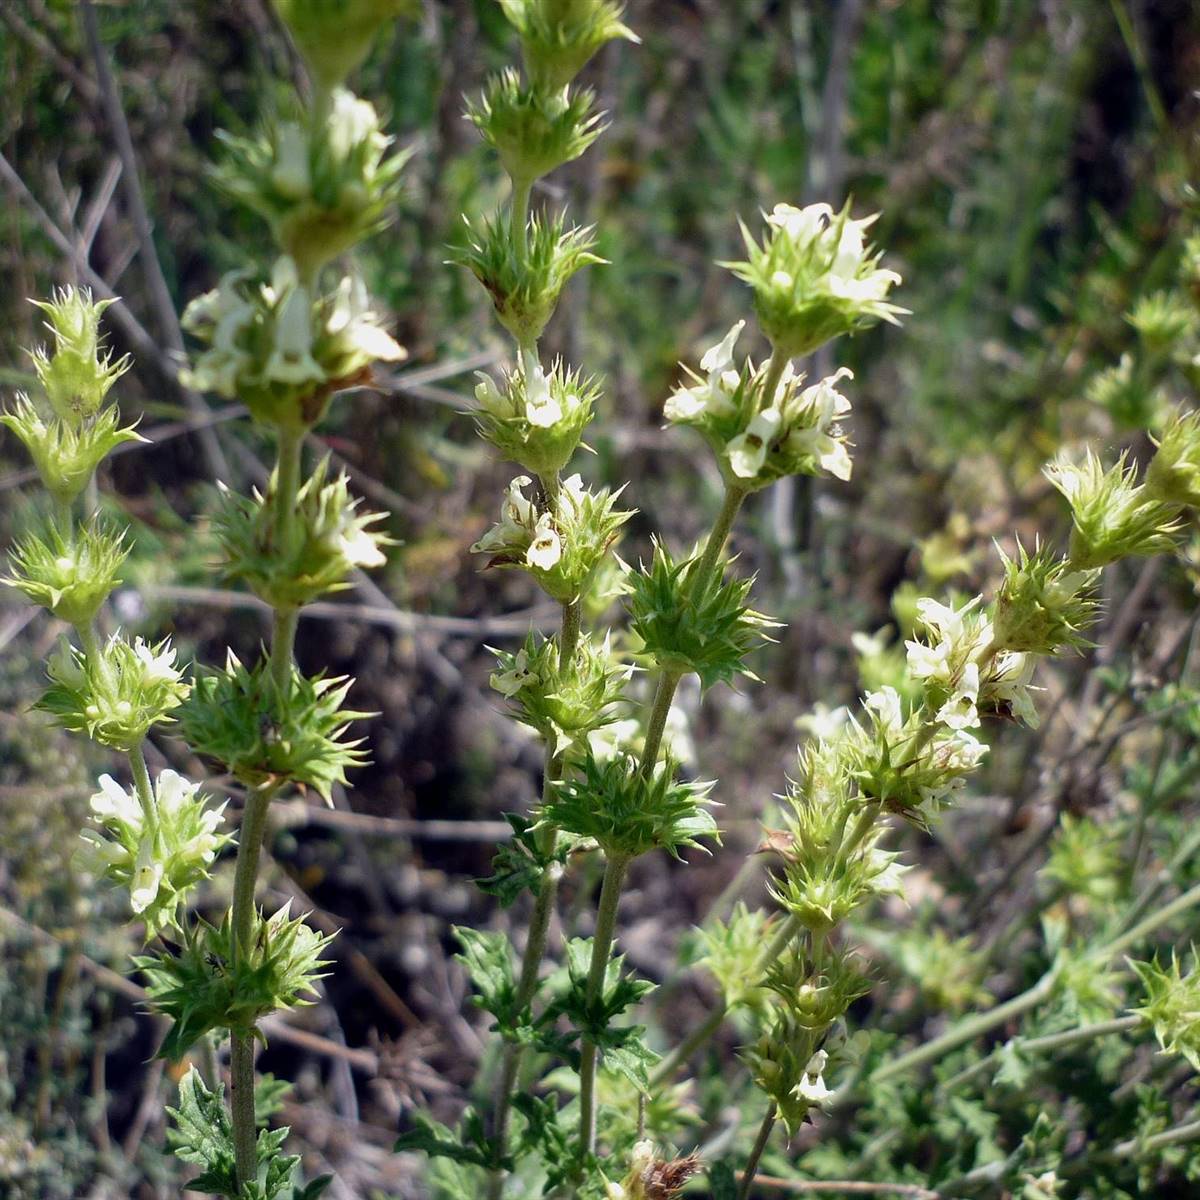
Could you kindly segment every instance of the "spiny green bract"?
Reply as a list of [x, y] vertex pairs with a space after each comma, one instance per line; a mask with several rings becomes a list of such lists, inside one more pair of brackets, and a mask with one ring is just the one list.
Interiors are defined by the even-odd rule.
[[1094, 820], [1065, 813], [1050, 845], [1049, 857], [1042, 873], [1062, 886], [1072, 896], [1104, 904], [1112, 902], [1121, 893], [1124, 855], [1123, 846], [1125, 830], [1103, 826]]
[[718, 682], [730, 683], [739, 675], [757, 681], [758, 677], [743, 663], [747, 654], [768, 640], [766, 631], [776, 624], [746, 604], [754, 579], [725, 576], [726, 560], [720, 560], [708, 579], [698, 578], [699, 559], [695, 556], [676, 562], [664, 544], [656, 540], [650, 564], [628, 574], [630, 593], [626, 602], [632, 629], [642, 643], [644, 652], [663, 670], [678, 674], [697, 673], [704, 691]]
[[104, 348], [99, 329], [100, 316], [116, 299], [93, 301], [90, 290], [68, 287], [55, 292], [51, 301], [31, 301], [49, 317], [47, 327], [55, 337], [53, 350], [37, 348], [31, 354], [36, 374], [53, 409], [61, 419], [77, 426], [87, 417], [96, 414], [115, 381], [130, 368], [128, 355], [116, 360]]
[[593, 839], [610, 858], [629, 859], [661, 847], [677, 858], [684, 847], [702, 847], [700, 839], [708, 838], [719, 842], [719, 831], [709, 810], [711, 784], [677, 780], [675, 762], [663, 760], [649, 776], [642, 772], [636, 759], [621, 752], [599, 763], [589, 751], [574, 773], [553, 786], [548, 802], [542, 807], [540, 821], [576, 836]]
[[584, 153], [606, 127], [600, 114], [594, 110], [595, 96], [591, 90], [554, 89], [525, 83], [517, 71], [509, 68], [489, 80], [477, 103], [468, 103], [467, 115], [479, 130], [486, 142], [496, 150], [506, 171], [513, 180], [528, 184]]
[[153, 1010], [169, 1018], [172, 1023], [158, 1055], [176, 1062], [204, 1034], [215, 1029], [229, 1029], [237, 1033], [256, 1033], [256, 1021], [273, 1011], [312, 1004], [310, 997], [328, 962], [320, 956], [333, 938], [318, 933], [305, 924], [303, 917], [289, 919], [289, 903], [267, 918], [256, 910], [249, 948], [236, 947], [230, 912], [217, 927], [199, 918], [185, 933], [177, 954], [166, 950], [133, 960], [148, 978], [147, 993]]
[[474, 413], [479, 434], [507, 458], [542, 478], [551, 478], [561, 470], [575, 454], [602, 390], [598, 379], [567, 369], [559, 359], [547, 374], [532, 356], [522, 356], [522, 367], [503, 376], [499, 386], [490, 376], [482, 375], [475, 392], [479, 406]]
[[764, 909], [749, 909], [743, 901], [738, 901], [727, 922], [715, 917], [695, 933], [697, 951], [694, 961], [712, 976], [719, 986], [727, 1009], [746, 1007], [761, 1013], [765, 1003], [762, 992], [760, 962], [767, 939], [769, 916]]
[[1162, 353], [1170, 349], [1177, 340], [1196, 329], [1198, 321], [1196, 308], [1177, 292], [1163, 290], [1141, 297], [1126, 318], [1135, 329], [1148, 350], [1153, 354]]
[[591, 264], [602, 264], [606, 261], [591, 252], [594, 244], [592, 227], [567, 228], [565, 214], [535, 215], [527, 222], [524, 250], [520, 250], [510, 213], [503, 212], [472, 227], [468, 222], [468, 244], [452, 249], [451, 261], [470, 270], [490, 294], [498, 320], [520, 345], [527, 346], [538, 339], [553, 313], [563, 287], [577, 271]]
[[364, 763], [367, 755], [359, 748], [363, 739], [348, 741], [343, 737], [351, 722], [373, 715], [341, 708], [353, 681], [347, 678], [307, 677], [293, 666], [287, 696], [280, 696], [265, 657], [254, 668], [246, 668], [231, 651], [224, 670], [208, 669], [198, 675], [191, 700], [181, 714], [181, 735], [195, 753], [224, 765], [238, 780], [251, 787], [285, 784], [313, 788], [328, 804], [333, 786], [345, 782], [345, 771]]
[[1130, 962], [1145, 990], [1143, 1004], [1130, 1010], [1142, 1018], [1152, 1027], [1163, 1052], [1181, 1054], [1195, 1070], [1200, 1070], [1200, 972], [1196, 968], [1196, 954], [1193, 946], [1191, 971], [1183, 973], [1177, 956], [1173, 950], [1169, 967], [1160, 965], [1156, 959], [1150, 962]]
[[152, 726], [172, 719], [170, 714], [184, 702], [191, 688], [174, 665], [175, 653], [166, 639], [154, 646], [137, 637], [132, 645], [115, 633], [101, 648], [96, 660], [63, 642], [47, 666], [51, 684], [37, 703], [38, 708], [51, 714], [64, 729], [87, 734], [93, 740], [112, 749], [128, 752], [138, 747]]
[[607, 0], [500, 0], [505, 15], [519, 33], [527, 72], [533, 81], [551, 91], [560, 90], [570, 83], [597, 51], [609, 41], [619, 38], [637, 42], [639, 38], [621, 21], [624, 5]]
[[793, 358], [807, 355], [832, 338], [864, 328], [881, 319], [894, 323], [906, 311], [886, 301], [891, 287], [901, 282], [898, 273], [878, 267], [881, 255], [867, 247], [864, 231], [876, 218], [850, 219], [848, 202], [836, 215], [828, 204], [815, 204], [802, 209], [779, 203], [766, 218], [768, 229], [761, 246], [742, 224], [747, 260], [722, 264], [751, 286], [760, 323], [777, 350]]
[[616, 660], [608, 636], [601, 641], [588, 636], [581, 638], [569, 663], [560, 666], [558, 641], [531, 632], [518, 652], [496, 651], [497, 667], [491, 678], [491, 686], [508, 698], [514, 707], [516, 719], [539, 732], [556, 755], [570, 748], [583, 749], [590, 734], [615, 720], [632, 667]]
[[121, 428], [119, 409], [112, 405], [78, 421], [54, 417], [45, 421], [26, 395], [18, 392], [14, 410], [0, 414], [0, 423], [8, 427], [25, 445], [47, 490], [59, 503], [69, 503], [79, 495], [90, 480], [100, 462], [117, 446], [126, 442], [146, 441], [130, 426]]
[[386, 156], [392, 140], [384, 133], [373, 105], [342, 89], [336, 89], [324, 119], [316, 123], [310, 113], [298, 112], [270, 121], [252, 138], [222, 134], [229, 155], [216, 173], [219, 183], [232, 195], [266, 219], [281, 249], [299, 264], [302, 274], [311, 278], [321, 266], [389, 223], [399, 194], [399, 176], [410, 155], [406, 151]]
[[1064, 646], [1081, 651], [1091, 645], [1082, 634], [1094, 623], [1100, 606], [1095, 593], [1099, 570], [1074, 570], [1068, 561], [1038, 546], [1031, 555], [1019, 544], [1017, 559], [1010, 559], [1001, 552], [1005, 574], [996, 598], [993, 619], [993, 637], [996, 647], [1015, 651], [1053, 655]]
[[179, 928], [178, 912], [192, 888], [209, 876], [209, 869], [218, 852], [231, 840], [228, 835], [218, 832], [225, 805], [211, 809], [195, 783], [168, 769], [162, 771], [152, 792], [153, 808], [149, 820], [137, 795], [121, 787], [108, 775], [100, 776], [100, 790], [91, 797], [90, 810], [100, 829], [86, 829], [81, 833], [85, 843], [77, 858], [81, 866], [129, 891], [132, 911], [144, 920], [147, 940], [166, 927]]
[[120, 580], [118, 573], [129, 552], [123, 533], [94, 520], [76, 531], [69, 541], [53, 526], [42, 535], [30, 534], [15, 543], [8, 558], [13, 573], [0, 581], [19, 590], [32, 601], [48, 609], [58, 618], [74, 626], [88, 625]]
[[340, 83], [365, 59], [374, 39], [390, 21], [417, 8], [413, 0], [274, 0], [274, 4], [316, 81], [327, 90]]
[[221, 505], [213, 515], [212, 530], [224, 553], [226, 577], [246, 584], [253, 593], [275, 608], [295, 609], [322, 595], [347, 587], [346, 578], [354, 568], [378, 567], [387, 561], [381, 548], [392, 540], [369, 527], [384, 519], [383, 514], [358, 514], [358, 500], [350, 497], [348, 479], [344, 474], [328, 480], [329, 458], [320, 461], [296, 495], [293, 519], [288, 523], [289, 545], [280, 545], [277, 538], [276, 505], [277, 472], [272, 474], [265, 496], [256, 491], [248, 498], [220, 487]]
[[1072, 509], [1073, 523], [1070, 545], [1070, 563], [1077, 570], [1104, 566], [1128, 556], [1166, 553], [1174, 548], [1180, 525], [1177, 505], [1163, 503], [1145, 487], [1136, 482], [1136, 469], [1123, 453], [1113, 467], [1107, 470], [1090, 448], [1083, 463], [1077, 465], [1061, 459], [1045, 468], [1046, 476], [1068, 501]]
[[1200, 508], [1200, 411], [1186, 411], [1179, 409], [1174, 412], [1157, 442], [1157, 450], [1146, 470], [1145, 487], [1148, 494], [1166, 503]]

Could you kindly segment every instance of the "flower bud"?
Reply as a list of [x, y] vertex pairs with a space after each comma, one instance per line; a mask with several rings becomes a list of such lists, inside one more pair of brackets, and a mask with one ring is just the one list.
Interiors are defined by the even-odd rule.
[[1157, 450], [1145, 473], [1145, 487], [1147, 494], [1158, 500], [1171, 504], [1200, 507], [1200, 412], [1176, 410], [1157, 443]]
[[39, 348], [31, 352], [35, 371], [49, 401], [59, 418], [76, 427], [98, 411], [113, 384], [130, 368], [128, 355], [116, 360], [104, 348], [99, 330], [100, 316], [115, 300], [93, 301], [90, 290], [67, 287], [56, 292], [51, 302], [33, 301], [48, 317], [47, 327], [53, 335], [54, 343], [52, 350]]
[[1052, 655], [1065, 646], [1082, 650], [1089, 645], [1082, 633], [1095, 621], [1098, 605], [1095, 594], [1098, 570], [1072, 570], [1068, 561], [1038, 547], [1031, 556], [1020, 545], [1015, 561], [1001, 553], [1006, 574], [996, 597], [993, 630], [994, 644], [1002, 649]]
[[508, 69], [490, 79], [478, 102], [468, 105], [467, 116], [478, 129], [486, 142], [496, 150], [509, 177], [526, 186], [558, 167], [581, 156], [606, 128], [601, 115], [594, 110], [594, 92], [525, 84], [516, 70]]
[[620, 38], [635, 42], [641, 40], [620, 20], [624, 5], [607, 0], [500, 0], [505, 15], [519, 33], [526, 67], [534, 82], [550, 91], [560, 90], [570, 83], [597, 51], [609, 41]]
[[165, 927], [179, 928], [178, 911], [194, 885], [207, 878], [215, 855], [231, 838], [218, 832], [225, 806], [209, 808], [197, 785], [168, 769], [161, 772], [154, 786], [151, 810], [147, 812], [135, 792], [125, 790], [109, 775], [100, 776], [100, 790], [91, 797], [91, 812], [100, 828], [83, 830], [86, 847], [81, 856], [81, 864], [130, 891], [131, 910], [145, 921], [147, 940]]
[[[1106, 471], [1097, 457], [1089, 450], [1083, 463], [1076, 466], [1063, 458], [1044, 469], [1047, 477], [1071, 504], [1073, 523], [1070, 550], [1070, 564], [1077, 569], [1100, 567], [1127, 556], [1157, 554], [1173, 549], [1180, 528], [1177, 505], [1164, 503], [1149, 489], [1136, 483], [1134, 466], [1127, 466], [1124, 453], [1112, 468]], [[1171, 474], [1170, 458], [1165, 469], [1159, 468], [1157, 488], [1173, 485], [1165, 482]], [[1192, 436], [1185, 429], [1179, 436], [1184, 445]]]
[[229, 153], [217, 176], [227, 191], [267, 219], [281, 250], [297, 263], [301, 277], [313, 280], [321, 266], [387, 224], [399, 193], [399, 176], [410, 154], [386, 154], [392, 140], [384, 134], [374, 107], [341, 88], [333, 92], [327, 114], [316, 124], [308, 113], [269, 123], [254, 137], [224, 137]]
[[131, 644], [115, 634], [103, 645], [97, 660], [64, 645], [47, 665], [51, 683], [36, 706], [52, 715], [65, 729], [84, 733], [104, 746], [127, 752], [137, 748], [152, 726], [173, 719], [169, 716], [187, 698], [190, 688], [175, 665], [175, 652], [166, 640], [153, 646], [137, 638]]
[[14, 410], [0, 414], [0, 423], [9, 428], [24, 443], [47, 490], [60, 503], [69, 504], [83, 491], [101, 461], [117, 446], [126, 442], [146, 442], [131, 426], [120, 428], [119, 413], [115, 405], [102, 409], [92, 417], [76, 421], [54, 417], [45, 421], [26, 395], [18, 393]]
[[390, 21], [414, 8], [410, 0], [274, 0], [276, 9], [283, 20], [315, 80], [324, 88], [331, 88], [341, 83], [366, 57], [376, 36]]
[[48, 609], [58, 618], [75, 626], [88, 625], [120, 581], [118, 573], [129, 552], [124, 536], [94, 521], [77, 531], [73, 541], [67, 542], [55, 527], [48, 529], [45, 536], [29, 535], [15, 543], [9, 559], [13, 574], [1, 581], [19, 590], [32, 601]]
[[542, 478], [554, 476], [568, 463], [578, 447], [600, 393], [599, 381], [567, 370], [559, 360], [547, 375], [532, 355], [526, 355], [521, 369], [505, 375], [499, 387], [489, 376], [482, 376], [475, 392], [479, 405], [475, 415], [480, 434], [504, 456]]
[[593, 244], [591, 227], [567, 229], [562, 213], [555, 216], [535, 216], [528, 222], [525, 254], [518, 254], [509, 215], [500, 215], [475, 229], [468, 226], [469, 243], [455, 250], [452, 261], [471, 270], [489, 293], [498, 320], [521, 346], [528, 346], [539, 338], [555, 309], [562, 290], [571, 277], [583, 267], [606, 261], [591, 253]]
[[754, 289], [756, 310], [763, 329], [777, 350], [791, 358], [807, 355], [834, 337], [863, 328], [881, 319], [894, 323], [906, 311], [886, 301], [890, 289], [902, 281], [896, 272], [878, 267], [880, 255], [867, 246], [864, 232], [877, 217], [851, 220], [848, 205], [835, 215], [827, 204], [815, 204], [801, 210], [781, 203], [767, 217], [768, 230], [760, 246], [742, 225], [748, 260], [724, 264]]

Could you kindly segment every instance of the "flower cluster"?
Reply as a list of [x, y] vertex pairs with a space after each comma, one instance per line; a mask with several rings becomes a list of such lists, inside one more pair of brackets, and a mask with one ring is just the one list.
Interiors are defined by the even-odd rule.
[[697, 428], [710, 444], [723, 468], [737, 486], [754, 491], [790, 474], [829, 475], [845, 481], [850, 477], [852, 466], [841, 421], [850, 413], [850, 401], [837, 388], [838, 382], [853, 375], [847, 367], [805, 388], [803, 376], [796, 375], [788, 362], [769, 396], [765, 394], [770, 378], [769, 372], [747, 361], [739, 368], [733, 350], [745, 322], [737, 322], [722, 341], [710, 348], [700, 360], [700, 374], [688, 370], [688, 382], [669, 397], [663, 411], [669, 421]]
[[267, 220], [280, 248], [298, 264], [302, 277], [312, 278], [320, 267], [386, 224], [397, 200], [399, 176], [409, 156], [405, 153], [387, 154], [392, 141], [383, 131], [374, 106], [339, 87], [331, 95], [327, 111], [316, 121], [303, 112], [268, 123], [255, 137], [225, 137], [230, 156], [218, 172], [218, 180], [234, 196]]
[[179, 928], [179, 909], [191, 889], [206, 876], [217, 853], [230, 839], [219, 831], [225, 806], [209, 807], [197, 784], [168, 769], [161, 772], [147, 802], [108, 775], [100, 776], [100, 790], [91, 797], [90, 809], [99, 829], [84, 829], [85, 848], [80, 856], [83, 867], [129, 890], [131, 910], [145, 921], [147, 938], [167, 927]]
[[208, 346], [185, 375], [192, 386], [244, 402], [258, 420], [286, 428], [308, 428], [324, 416], [331, 394], [366, 378], [375, 361], [396, 362], [406, 353], [386, 332], [370, 306], [364, 285], [358, 277], [346, 276], [334, 292], [317, 296], [300, 280], [294, 260], [285, 255], [275, 262], [269, 283], [247, 268], [227, 274], [217, 288], [193, 300], [184, 312], [184, 327]]
[[747, 260], [728, 264], [735, 274], [754, 289], [756, 311], [763, 329], [777, 349], [791, 357], [807, 355], [832, 338], [853, 332], [880, 319], [894, 323], [904, 311], [887, 300], [891, 288], [902, 281], [896, 272], [879, 266], [879, 255], [868, 246], [865, 233], [877, 216], [855, 220], [849, 216], [849, 203], [837, 214], [827, 204], [817, 203], [801, 209], [780, 203], [766, 217], [767, 231], [760, 245], [743, 225]]

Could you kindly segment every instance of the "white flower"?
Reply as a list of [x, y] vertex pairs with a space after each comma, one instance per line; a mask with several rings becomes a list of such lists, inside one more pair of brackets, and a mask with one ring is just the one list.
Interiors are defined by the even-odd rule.
[[641, 724], [633, 717], [604, 725], [588, 733], [588, 743], [593, 756], [597, 762], [606, 762], [615, 757], [617, 753], [630, 747], [641, 735]]
[[337, 538], [338, 551], [345, 560], [355, 567], [370, 569], [385, 565], [387, 560], [373, 535], [366, 529], [351, 523], [344, 525]]
[[875, 714], [879, 726], [886, 734], [893, 735], [900, 734], [904, 725], [900, 697], [896, 689], [890, 686], [886, 686], [869, 694], [864, 701], [864, 706]]
[[534, 536], [526, 553], [526, 564], [545, 571], [551, 570], [562, 558], [562, 541], [553, 527], [549, 513], [543, 513], [534, 530]]
[[358, 276], [348, 276], [341, 281], [325, 325], [326, 331], [338, 338], [339, 348], [345, 353], [355, 353], [370, 361], [400, 362], [408, 353], [379, 325], [380, 317], [371, 308], [365, 285]]
[[117, 820], [135, 826], [140, 825], [143, 816], [141, 807], [135, 796], [125, 790], [110, 775], [104, 774], [99, 779], [100, 790], [91, 797], [90, 810], [99, 821]]
[[754, 415], [745, 432], [730, 440], [726, 450], [732, 472], [740, 478], [754, 479], [763, 467], [771, 442], [779, 430], [782, 420], [780, 410], [773, 408], [768, 408]]
[[307, 289], [297, 285], [288, 290], [276, 315], [274, 344], [264, 371], [267, 380], [299, 386], [310, 383], [323, 383], [325, 379], [324, 371], [312, 355], [312, 305]]
[[817, 702], [811, 711], [797, 718], [795, 724], [797, 728], [807, 733], [815, 740], [823, 742], [835, 738], [844, 727], [849, 717], [849, 709], [845, 705], [830, 709], [825, 703]]
[[677, 390], [667, 401], [664, 408], [664, 415], [668, 421], [690, 421], [710, 411], [715, 415], [726, 415], [732, 411], [732, 393], [737, 388], [739, 376], [735, 366], [734, 347], [745, 325], [745, 320], [740, 320], [732, 327], [722, 340], [708, 349], [701, 358], [700, 367], [707, 377], [702, 380], [698, 379], [694, 385]]
[[1031, 728], [1037, 728], [1041, 721], [1031, 694], [1031, 682], [1037, 659], [1031, 654], [1007, 651], [993, 658], [988, 676], [983, 688], [985, 699], [992, 704], [1010, 709], [1013, 717]]
[[805, 1069], [804, 1075], [795, 1090], [796, 1094], [810, 1103], [820, 1105], [832, 1094], [823, 1081], [823, 1074], [827, 1061], [827, 1056], [824, 1050], [818, 1050], [811, 1058]]
[[780, 230], [791, 240], [797, 242], [806, 242], [821, 234], [833, 216], [831, 207], [825, 203], [816, 203], [801, 209], [780, 202], [766, 218], [767, 223]]
[[532, 477], [521, 475], [511, 480], [501, 505], [500, 522], [494, 526], [472, 547], [473, 551], [488, 553], [508, 549], [516, 543], [523, 544], [532, 533], [537, 519], [533, 503], [524, 496], [523, 489], [531, 485]]
[[133, 645], [134, 653], [142, 669], [143, 682], [148, 686], [178, 683], [181, 677], [181, 672], [175, 669], [176, 651], [165, 641], [158, 653], [140, 637], [135, 637]]
[[475, 387], [475, 396], [478, 403], [483, 410], [498, 417], [508, 417], [512, 415], [508, 391], [500, 389], [493, 378], [485, 373], [477, 373], [480, 382]]
[[305, 131], [297, 122], [287, 122], [280, 126], [276, 141], [276, 161], [270, 177], [274, 187], [290, 199], [299, 199], [308, 193], [310, 186], [308, 138]]
[[141, 914], [156, 899], [163, 874], [163, 868], [155, 855], [152, 837], [143, 835], [140, 844], [130, 883], [130, 900], [133, 913]]
[[530, 424], [539, 428], [551, 428], [561, 421], [563, 414], [562, 407], [552, 394], [547, 376], [540, 366], [535, 366], [526, 374], [525, 385], [525, 416]]
[[374, 108], [369, 102], [358, 98], [347, 90], [339, 88], [333, 94], [328, 126], [328, 140], [330, 149], [335, 158], [346, 159], [356, 146], [378, 130], [378, 118]]
[[527, 652], [522, 648], [517, 654], [511, 668], [503, 672], [495, 672], [490, 676], [489, 685], [507, 698], [515, 696], [522, 688], [537, 681], [537, 675], [529, 668]]

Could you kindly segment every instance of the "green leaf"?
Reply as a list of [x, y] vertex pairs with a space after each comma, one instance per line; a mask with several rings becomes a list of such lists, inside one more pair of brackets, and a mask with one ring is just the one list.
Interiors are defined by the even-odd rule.
[[551, 861], [540, 853], [535, 835], [531, 831], [533, 822], [516, 814], [506, 813], [505, 818], [513, 830], [512, 840], [500, 846], [492, 861], [493, 875], [476, 881], [478, 887], [485, 893], [496, 897], [502, 907], [507, 908], [526, 890], [535, 895], [540, 889], [545, 870]]
[[167, 1108], [167, 1112], [176, 1121], [176, 1128], [168, 1133], [168, 1141], [174, 1154], [184, 1162], [203, 1168], [201, 1174], [187, 1184], [190, 1190], [213, 1195], [236, 1195], [238, 1190], [235, 1165], [235, 1155], [230, 1118], [223, 1101], [224, 1088], [220, 1084], [213, 1092], [207, 1088], [194, 1066], [181, 1080], [179, 1088], [179, 1105], [177, 1109]]
[[464, 927], [455, 927], [454, 932], [464, 950], [454, 957], [463, 964], [478, 992], [473, 1002], [496, 1017], [499, 1027], [508, 1027], [515, 1019], [516, 995], [516, 982], [511, 944], [504, 933], [483, 931]]

